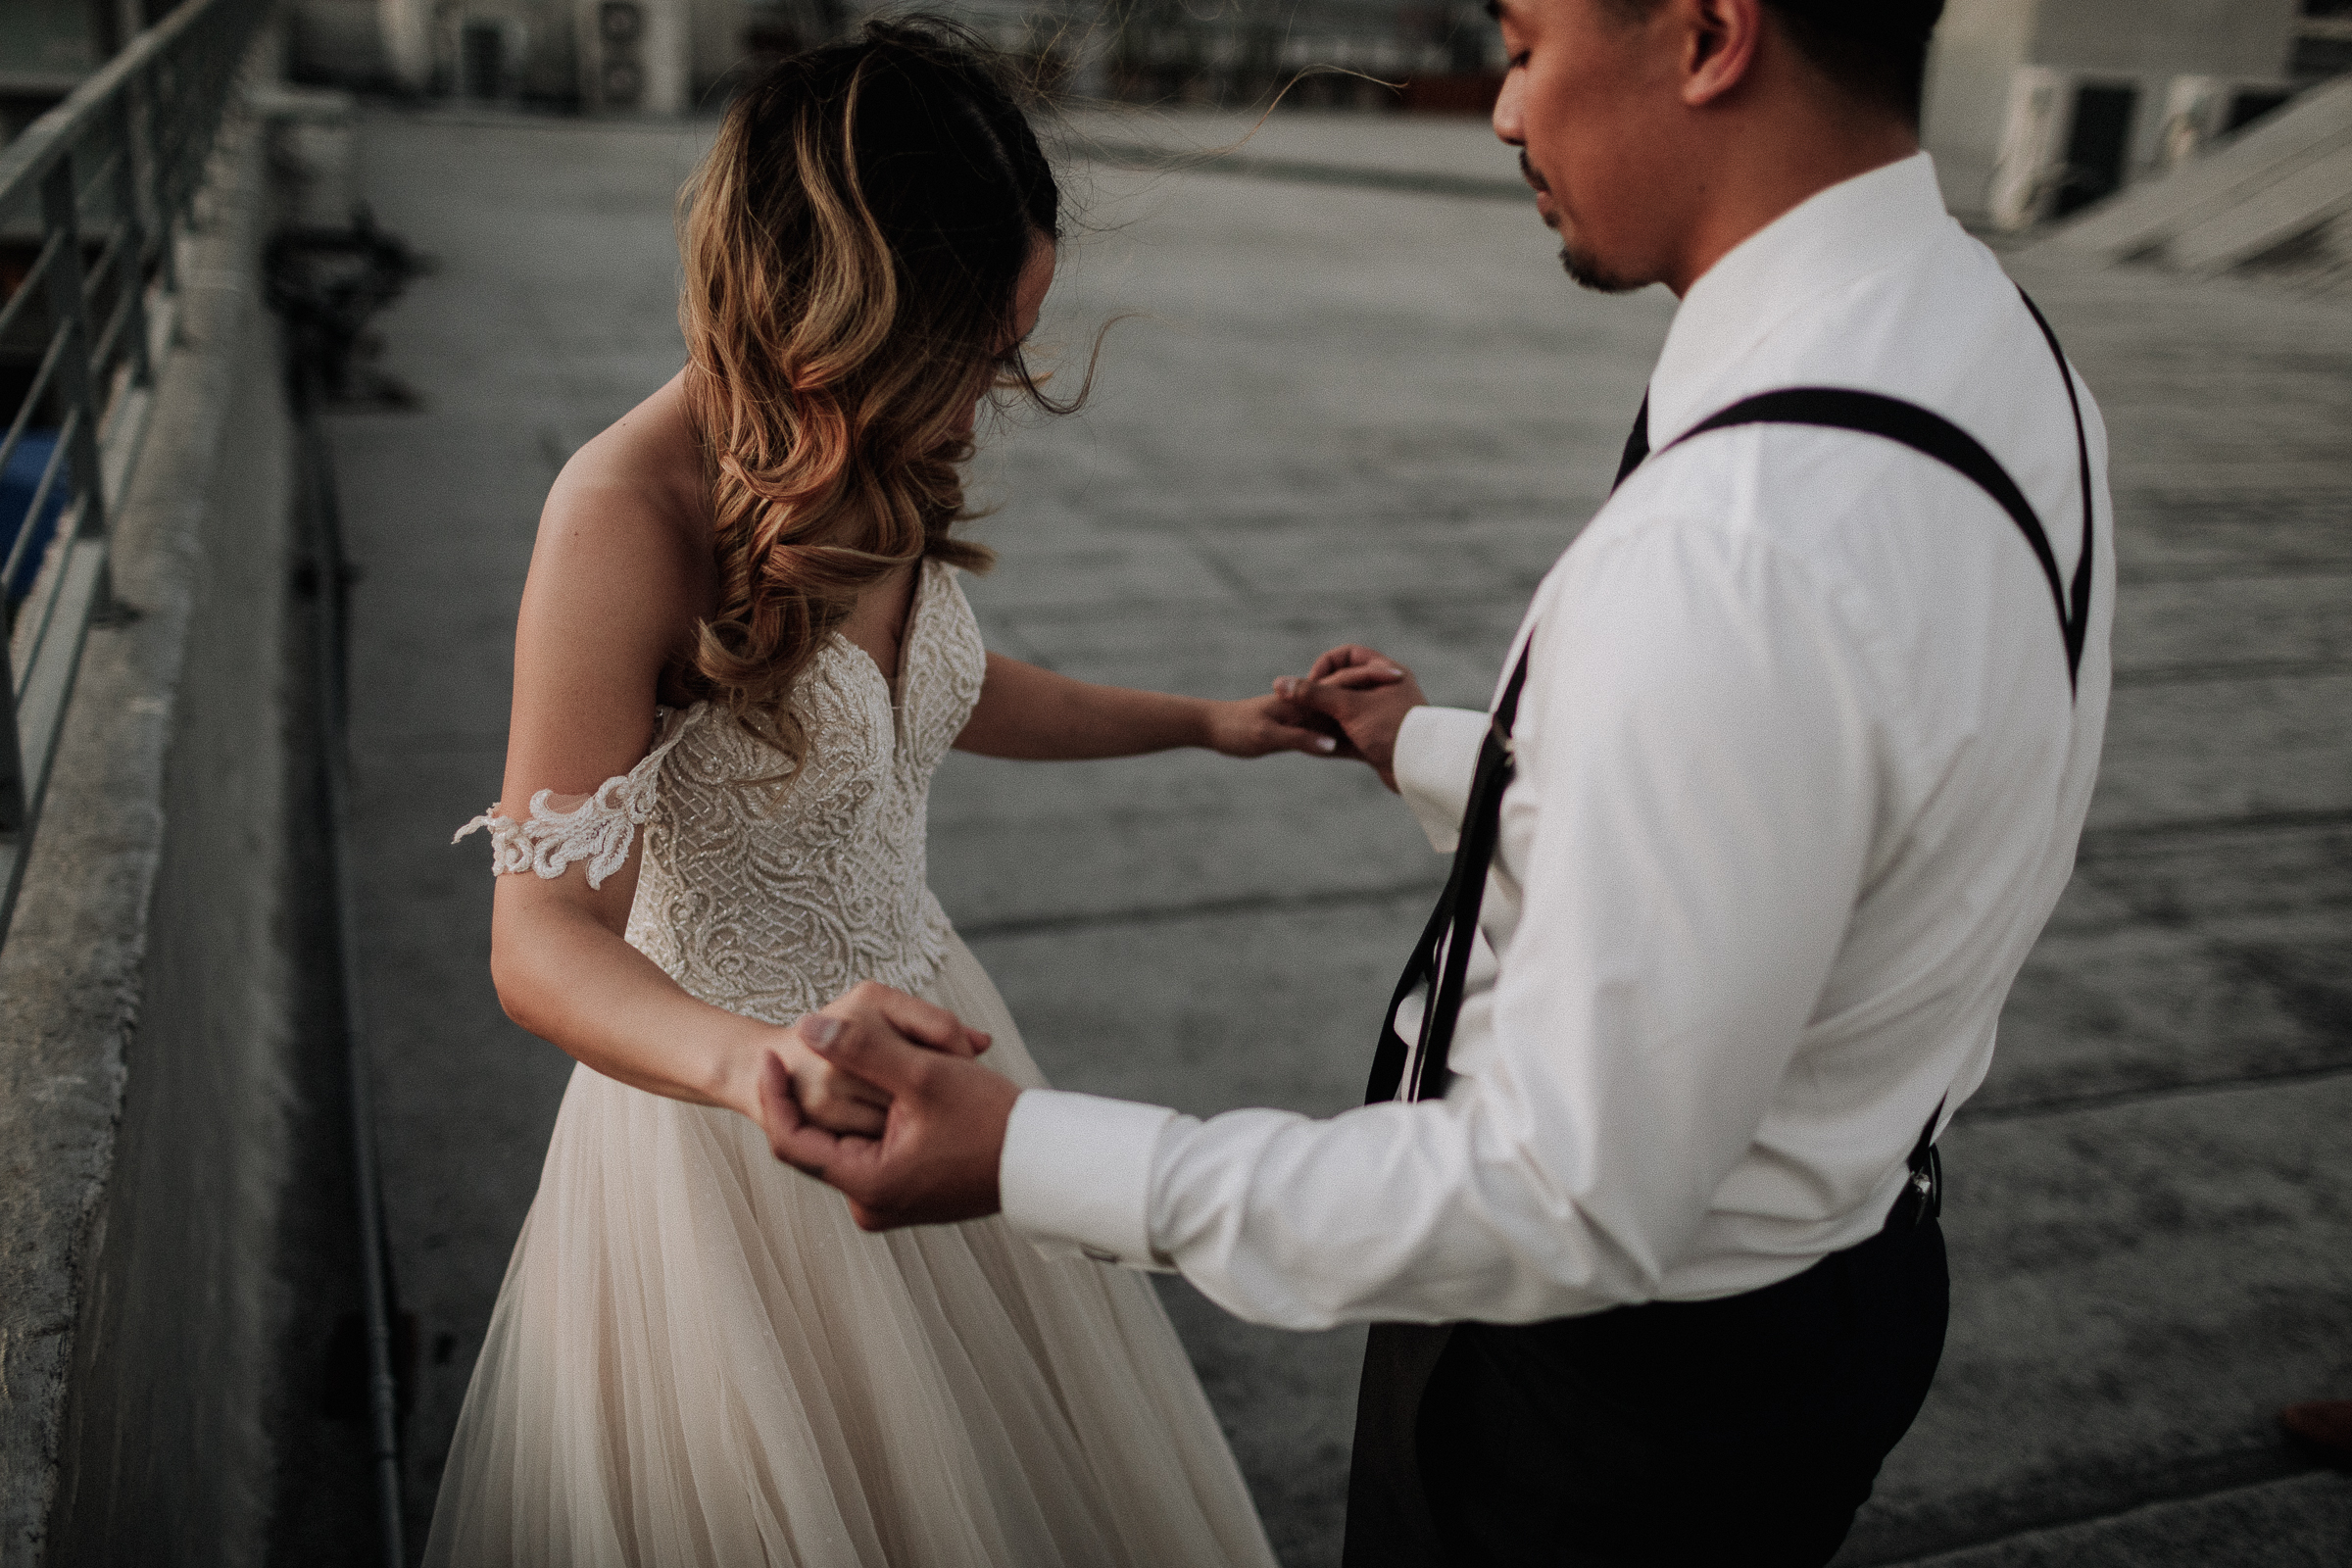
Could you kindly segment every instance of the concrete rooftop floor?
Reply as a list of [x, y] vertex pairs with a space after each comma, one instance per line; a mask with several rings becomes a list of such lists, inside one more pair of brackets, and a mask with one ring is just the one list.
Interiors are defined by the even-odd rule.
[[[2113, 727], [2079, 875], [2011, 1001], [1994, 1075], [1946, 1139], [1955, 1318], [1937, 1388], [1858, 1525], [1840, 1563], [2322, 1565], [2352, 1563], [2352, 1484], [2290, 1453], [2272, 1423], [2281, 1403], [2352, 1389], [2352, 311], [2249, 287], [2035, 268], [2026, 275], [2105, 406], [2124, 561]], [[1079, 363], [1098, 324], [1122, 311], [1085, 414], [1003, 428], [978, 465], [1003, 566], [971, 591], [993, 646], [1090, 678], [1239, 696], [1340, 640], [1368, 641], [1415, 664], [1434, 700], [1482, 705], [1528, 592], [1599, 500], [1673, 302], [1574, 291], [1525, 202], [1191, 172], [1147, 177], [1080, 165], [1073, 182], [1087, 207], [1039, 335]], [[358, 585], [354, 691], [364, 943], [397, 1277], [425, 1348], [408, 1433], [415, 1542], [421, 1543], [441, 1460], [571, 1061], [504, 1020], [488, 981], [485, 852], [447, 837], [499, 791], [513, 614], [544, 488], [568, 453], [677, 368], [671, 202], [709, 128], [384, 114], [363, 125], [363, 191], [382, 221], [441, 263], [381, 321], [386, 368], [423, 395], [420, 412], [338, 415], [331, 429]], [[933, 797], [933, 880], [1058, 1084], [1212, 1111], [1250, 1102], [1331, 1113], [1358, 1098], [1379, 1004], [1443, 872], [1403, 810], [1360, 767], [1185, 756], [1052, 767], [954, 758]], [[1301, 1337], [1237, 1325], [1176, 1283], [1165, 1294], [1288, 1565], [1335, 1565], [1359, 1330]], [[1502, 180], [1512, 166], [1474, 123], [1298, 117], [1276, 121], [1253, 154]], [[1102, 129], [1223, 141], [1230, 122]]]

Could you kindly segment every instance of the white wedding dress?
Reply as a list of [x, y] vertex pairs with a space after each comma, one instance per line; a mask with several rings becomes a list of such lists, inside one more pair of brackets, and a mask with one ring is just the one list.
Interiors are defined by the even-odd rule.
[[[581, 1066], [574, 1070], [457, 1428], [424, 1558], [427, 1565], [804, 1565], [820, 1568], [1104, 1568], [1120, 1565], [1273, 1565], [1273, 1556], [1207, 1402], [1152, 1292], [1139, 1275], [1087, 1262], [1046, 1260], [996, 1219], [872, 1235], [858, 1231], [838, 1195], [774, 1160], [759, 1128], [738, 1115], [642, 1093]], [[796, 692], [810, 752], [787, 787], [768, 782], [780, 760], [706, 704], [661, 715], [650, 755], [572, 810], [486, 818], [499, 871], [555, 875], [582, 859], [601, 882], [643, 833], [644, 857], [626, 938], [698, 999], [783, 1025], [869, 977], [923, 996], [996, 1037], [985, 1062], [1024, 1086], [1044, 1083], [1002, 1001], [925, 885], [928, 781], [978, 699], [985, 652], [953, 570], [926, 562], [909, 614], [897, 701], [870, 658], [837, 635], [818, 655]]]

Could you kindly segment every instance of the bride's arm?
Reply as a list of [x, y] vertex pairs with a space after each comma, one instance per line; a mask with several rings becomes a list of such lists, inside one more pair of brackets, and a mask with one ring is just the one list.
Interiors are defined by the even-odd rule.
[[[675, 524], [675, 508], [641, 476], [661, 470], [664, 410], [659, 397], [575, 456], [551, 492], [541, 522], [517, 625], [510, 743], [499, 814], [523, 823], [536, 791], [553, 791], [552, 808], [569, 808], [645, 759], [653, 736], [658, 682], [706, 596], [709, 567], [691, 529]], [[758, 1119], [760, 1073], [771, 1054], [783, 1061], [806, 1107], [846, 1129], [879, 1129], [881, 1095], [835, 1073], [789, 1029], [757, 1022], [696, 1000], [622, 939], [638, 877], [643, 835], [632, 830], [625, 860], [590, 885], [591, 865], [576, 861], [550, 879], [521, 868], [496, 878], [491, 964], [502, 1005], [515, 1021], [605, 1075], [673, 1099], [734, 1109]]]
[[1232, 701], [1209, 700], [1089, 683], [991, 652], [980, 700], [956, 742], [956, 749], [992, 757], [1024, 760], [1077, 760], [1133, 756], [1183, 747], [1201, 747], [1240, 759], [1285, 751], [1331, 756], [1339, 743], [1329, 734], [1311, 728], [1309, 710], [1274, 695]]

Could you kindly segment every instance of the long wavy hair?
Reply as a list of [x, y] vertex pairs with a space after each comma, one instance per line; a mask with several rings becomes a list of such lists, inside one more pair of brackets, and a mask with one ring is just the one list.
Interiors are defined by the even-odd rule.
[[992, 553], [950, 531], [967, 516], [961, 470], [973, 448], [964, 417], [982, 390], [1018, 394], [1056, 414], [1077, 406], [1050, 401], [1014, 346], [1016, 285], [1035, 244], [1059, 238], [1060, 192], [1023, 108], [1030, 95], [980, 39], [948, 22], [922, 18], [867, 23], [858, 38], [779, 61], [741, 93], [681, 199], [682, 324], [689, 351], [686, 401], [706, 456], [718, 581], [716, 612], [699, 627], [685, 683], [783, 755], [788, 770], [806, 754], [807, 734], [789, 700], [797, 680], [865, 589], [897, 567], [926, 558], [985, 570]]

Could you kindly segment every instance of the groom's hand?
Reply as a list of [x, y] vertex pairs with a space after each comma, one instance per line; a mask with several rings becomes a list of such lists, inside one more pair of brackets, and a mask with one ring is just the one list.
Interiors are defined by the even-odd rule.
[[1332, 723], [1344, 740], [1339, 755], [1356, 758], [1373, 767], [1389, 790], [1396, 790], [1393, 764], [1396, 738], [1406, 712], [1428, 701], [1408, 668], [1371, 649], [1349, 644], [1321, 655], [1305, 678], [1281, 677], [1273, 684], [1277, 695]]
[[772, 1032], [767, 1055], [788, 1075], [791, 1101], [805, 1118], [829, 1132], [877, 1136], [883, 1131], [889, 1101], [886, 1093], [841, 1070], [809, 1046], [809, 1029], [819, 1018], [875, 1015], [898, 1025], [906, 1035], [929, 1048], [968, 1058], [986, 1051], [992, 1042], [986, 1033], [966, 1028], [949, 1012], [870, 981], [845, 994], [819, 1013], [808, 1014], [793, 1027]]
[[1005, 1126], [1020, 1089], [1008, 1080], [955, 1052], [951, 1044], [964, 1028], [951, 1013], [881, 986], [862, 986], [799, 1025], [802, 1040], [838, 1070], [888, 1095], [891, 1105], [880, 1137], [836, 1134], [811, 1121], [795, 1098], [792, 1077], [771, 1057], [760, 1087], [761, 1122], [776, 1157], [843, 1192], [860, 1228], [874, 1232], [909, 1224], [952, 1222], [995, 1213], [1000, 1206], [998, 1175]]

